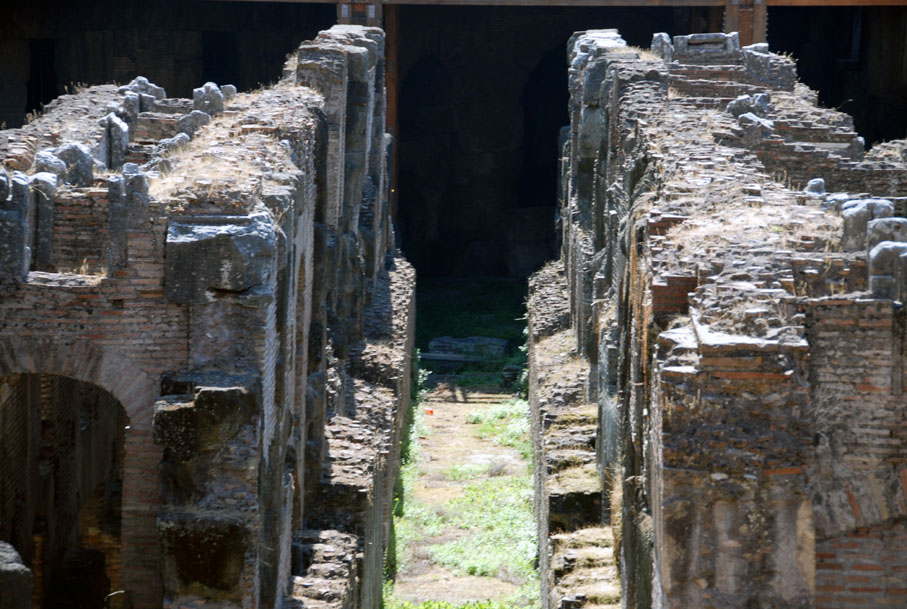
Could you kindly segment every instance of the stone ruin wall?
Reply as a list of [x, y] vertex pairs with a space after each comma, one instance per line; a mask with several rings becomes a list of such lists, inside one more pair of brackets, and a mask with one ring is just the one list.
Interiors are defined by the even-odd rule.
[[[30, 587], [42, 591], [46, 553], [36, 551], [30, 529], [49, 473], [38, 473], [36, 450], [59, 451], [61, 469], [70, 443], [90, 452], [94, 444], [83, 435], [41, 439], [41, 422], [75, 401], [34, 391], [44, 384], [77, 384], [99, 396], [98, 419], [123, 416], [121, 526], [118, 547], [107, 547], [107, 574], [137, 607], [379, 606], [400, 435], [409, 401], [414, 312], [414, 270], [395, 250], [390, 217], [387, 159], [391, 140], [385, 132], [384, 35], [380, 29], [338, 25], [299, 47], [278, 84], [249, 94], [208, 83], [189, 99], [167, 98], [164, 90], [140, 78], [123, 87], [99, 86], [54, 101], [40, 119], [0, 136], [0, 378], [1, 540], [0, 580], [11, 607], [31, 607]], [[85, 493], [63, 492], [49, 510], [69, 518], [59, 537], [73, 537], [77, 507], [82, 545], [95, 544]], [[49, 475], [59, 483], [66, 473], [52, 469]], [[19, 471], [30, 483], [5, 474]]]
[[756, 44], [742, 49], [735, 35], [654, 36], [651, 51], [628, 48], [614, 30], [579, 32], [569, 43], [571, 125], [562, 132], [561, 214], [563, 255], [530, 280], [530, 367], [544, 608], [603, 605], [616, 600], [604, 587], [606, 568], [588, 571], [581, 562], [612, 525], [624, 607], [901, 607], [907, 594], [907, 398], [904, 381], [907, 280], [907, 141], [892, 142], [866, 151], [847, 114], [816, 107], [816, 94], [797, 82], [793, 61]]

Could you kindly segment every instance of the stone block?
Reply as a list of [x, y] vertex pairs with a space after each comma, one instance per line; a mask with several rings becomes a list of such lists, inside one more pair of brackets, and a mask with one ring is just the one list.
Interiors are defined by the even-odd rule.
[[182, 132], [171, 138], [167, 138], [160, 141], [155, 147], [152, 152], [152, 157], [159, 157], [164, 156], [172, 151], [185, 147], [191, 140], [190, 136], [186, 133]]
[[28, 176], [16, 171], [11, 178], [4, 172], [0, 172], [0, 267], [3, 277], [18, 282], [23, 282], [30, 269], [32, 254], [32, 240], [30, 216], [34, 215], [33, 204], [34, 198], [30, 188]]
[[23, 562], [20, 556], [14, 547], [8, 543], [0, 541], [0, 593], [0, 609], [31, 609], [32, 605], [33, 576], [32, 572]]
[[742, 60], [742, 55], [738, 32], [726, 33], [714, 33], [694, 34], [683, 36], [673, 36], [673, 59], [683, 63], [733, 63]]
[[165, 263], [165, 291], [169, 301], [183, 304], [207, 302], [207, 290], [241, 292], [266, 282], [275, 263], [277, 237], [268, 213], [260, 212], [249, 216], [221, 218], [218, 224], [210, 217], [211, 224], [195, 222], [188, 218], [170, 221], [167, 233]]
[[152, 96], [155, 99], [162, 99], [166, 98], [166, 94], [165, 89], [152, 83], [145, 76], [138, 76], [126, 85], [119, 87], [118, 92], [126, 96], [130, 92], [139, 95], [143, 94]]
[[164, 587], [168, 594], [202, 594], [212, 600], [238, 600], [242, 598], [241, 577], [247, 550], [251, 542], [249, 529], [238, 519], [222, 516], [171, 513], [159, 515], [158, 524], [162, 554]]
[[128, 91], [124, 93], [122, 103], [123, 115], [124, 113], [129, 121], [134, 121], [138, 115], [142, 111], [141, 104], [141, 97], [136, 93], [132, 91]]
[[236, 97], [237, 93], [237, 89], [235, 85], [231, 84], [226, 84], [221, 87], [221, 92], [223, 95], [224, 101], [229, 101]]
[[738, 123], [744, 132], [744, 139], [748, 141], [757, 142], [765, 138], [773, 136], [774, 130], [774, 125], [773, 121], [760, 117], [753, 113], [747, 112], [737, 117]]
[[887, 217], [869, 221], [867, 225], [867, 248], [872, 249], [879, 243], [883, 241], [907, 242], [907, 218], [897, 217]]
[[72, 142], [68, 142], [57, 148], [55, 154], [59, 158], [67, 165], [67, 171], [65, 181], [75, 186], [88, 186], [92, 185], [94, 177], [94, 161], [90, 149], [85, 144]]
[[746, 113], [751, 113], [763, 118], [771, 111], [770, 102], [770, 96], [767, 94], [757, 94], [753, 96], [749, 95], [741, 95], [728, 103], [726, 110], [736, 118]]
[[298, 50], [296, 79], [298, 85], [310, 87], [325, 96], [325, 111], [332, 121], [336, 122], [345, 110], [346, 104], [346, 93], [348, 77], [348, 53], [345, 47], [336, 44], [320, 45], [310, 43], [301, 45]]
[[883, 199], [864, 199], [850, 201], [842, 206], [843, 230], [843, 237], [842, 244], [844, 249], [850, 251], [863, 250], [866, 246], [867, 227], [870, 220], [891, 217], [895, 211], [891, 201]]
[[742, 51], [744, 67], [749, 80], [753, 81], [766, 86], [770, 86], [789, 91], [793, 90], [797, 78], [795, 63], [788, 58], [770, 53], [766, 43], [760, 43], [744, 47]]
[[650, 47], [651, 52], [659, 56], [667, 63], [673, 62], [673, 54], [674, 48], [670, 36], [666, 33], [661, 32], [653, 34], [653, 38]]
[[108, 269], [117, 269], [126, 263], [127, 257], [128, 200], [126, 194], [126, 185], [124, 177], [116, 176], [108, 181]]
[[825, 180], [822, 178], [815, 178], [808, 181], [805, 191], [810, 194], [821, 195], [825, 194], [826, 190]]
[[907, 253], [907, 242], [882, 241], [873, 247], [868, 253], [869, 283], [870, 290], [874, 298], [898, 299], [902, 294], [903, 290], [899, 282], [905, 279], [902, 275], [903, 265], [902, 256]]
[[202, 111], [212, 116], [223, 111], [224, 107], [224, 96], [221, 90], [216, 83], [208, 82], [202, 86], [193, 90], [193, 106], [194, 110]]
[[496, 358], [504, 357], [506, 353], [507, 341], [503, 339], [488, 337], [477, 337], [455, 338], [445, 336], [432, 339], [429, 343], [430, 352], [449, 353]]
[[30, 179], [30, 184], [34, 193], [36, 208], [36, 217], [34, 259], [35, 264], [46, 270], [50, 268], [52, 264], [51, 256], [52, 252], [55, 195], [57, 190], [58, 176], [52, 173], [43, 172], [33, 175]]
[[181, 116], [178, 120], [178, 128], [181, 133], [187, 134], [190, 138], [194, 136], [198, 129], [210, 122], [211, 118], [210, 114], [196, 109], [188, 114]]
[[34, 166], [35, 172], [45, 172], [52, 173], [58, 176], [62, 179], [66, 179], [67, 167], [65, 163], [55, 155], [53, 149], [46, 149], [38, 152], [35, 156]]
[[101, 146], [101, 161], [105, 163], [108, 169], [117, 170], [124, 164], [129, 144], [129, 126], [114, 113], [110, 113], [98, 122], [104, 130], [104, 135]]
[[230, 387], [203, 387], [197, 388], [193, 399], [185, 399], [189, 396], [177, 396], [163, 399], [156, 402], [153, 420], [153, 431], [155, 443], [168, 449], [170, 455], [180, 461], [189, 460], [203, 451], [213, 449], [226, 443], [245, 425], [250, 421], [257, 409], [258, 397], [255, 389], [246, 386]]

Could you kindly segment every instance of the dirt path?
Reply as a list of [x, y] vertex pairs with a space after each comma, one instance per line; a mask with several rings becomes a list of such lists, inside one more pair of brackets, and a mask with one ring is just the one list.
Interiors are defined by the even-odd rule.
[[441, 516], [443, 533], [432, 536], [417, 536], [409, 541], [407, 549], [411, 557], [405, 567], [398, 572], [394, 589], [395, 598], [415, 603], [436, 600], [459, 604], [477, 600], [506, 601], [519, 593], [523, 578], [503, 573], [490, 577], [461, 574], [432, 561], [433, 548], [471, 533], [450, 522], [458, 516], [448, 502], [464, 497], [467, 485], [502, 476], [528, 476], [527, 464], [517, 449], [495, 443], [492, 437], [481, 438], [477, 425], [466, 422], [470, 413], [479, 412], [511, 400], [511, 395], [465, 390], [448, 383], [438, 383], [418, 406], [422, 412], [421, 434], [418, 440], [418, 474], [406, 502], [419, 502]]

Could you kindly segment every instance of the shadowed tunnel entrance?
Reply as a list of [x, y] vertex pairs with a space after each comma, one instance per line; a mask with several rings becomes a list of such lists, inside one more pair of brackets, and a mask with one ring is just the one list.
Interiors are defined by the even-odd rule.
[[[555, 222], [559, 129], [568, 123], [566, 42], [575, 31], [615, 27], [628, 44], [648, 49], [654, 31], [675, 35], [722, 30], [722, 10], [705, 7], [644, 7], [398, 6], [399, 38], [399, 141], [398, 220], [402, 247], [422, 277], [506, 276], [525, 277], [556, 254]], [[805, 82], [820, 91], [820, 99], [854, 113], [867, 143], [904, 136], [904, 25], [907, 12], [899, 8], [772, 8], [768, 39], [773, 49], [796, 53]], [[831, 42], [822, 32], [841, 32]]]
[[33, 606], [48, 608], [77, 607], [87, 609], [104, 607], [106, 594], [121, 588], [121, 515], [124, 439], [128, 423], [127, 415], [117, 399], [97, 386], [60, 376], [39, 374], [13, 374], [0, 379], [0, 539], [11, 543], [33, 575]]
[[629, 44], [648, 47], [653, 30], [684, 34], [691, 28], [708, 29], [706, 9], [566, 7], [450, 7], [400, 6], [399, 11], [399, 225], [404, 252], [416, 266], [422, 278], [476, 276], [525, 277], [557, 254], [556, 223], [559, 129], [568, 123], [568, 103], [566, 42], [576, 30], [617, 27]]

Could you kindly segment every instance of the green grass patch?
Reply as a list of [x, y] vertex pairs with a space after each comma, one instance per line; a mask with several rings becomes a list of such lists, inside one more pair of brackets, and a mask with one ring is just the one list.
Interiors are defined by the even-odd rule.
[[502, 404], [479, 410], [470, 411], [467, 415], [467, 423], [478, 425], [477, 434], [482, 438], [490, 438], [497, 444], [517, 448], [524, 460], [531, 462], [532, 454], [532, 449], [529, 437], [529, 406], [528, 401], [521, 399], [512, 399]]
[[418, 603], [414, 603], [397, 599], [393, 595], [391, 590], [389, 590], [389, 586], [385, 586], [385, 592], [383, 602], [383, 609], [516, 609], [519, 605], [509, 602], [477, 601], [471, 601], [461, 604], [457, 604], [444, 601], [431, 600]]
[[[503, 602], [475, 601], [458, 604], [436, 601], [412, 603], [394, 598], [392, 580], [385, 583], [383, 609], [515, 609], [539, 606], [539, 577], [535, 567], [537, 556], [536, 525], [532, 510], [531, 451], [529, 436], [529, 407], [525, 400], [515, 400], [470, 412], [468, 419], [478, 436], [502, 445], [517, 448], [530, 467], [516, 476], [508, 461], [488, 464], [463, 463], [450, 466], [443, 472], [449, 480], [464, 481], [463, 494], [439, 506], [428, 505], [413, 498], [420, 473], [420, 452], [419, 439], [427, 435], [424, 409], [414, 400], [395, 499], [392, 535], [387, 555], [388, 577], [393, 578], [398, 571], [406, 571], [414, 561], [413, 551], [421, 546], [420, 552], [427, 552], [433, 562], [463, 574], [496, 577], [519, 586], [519, 591]], [[465, 388], [502, 388], [501, 371], [506, 364], [525, 364], [525, 321], [524, 312], [525, 282], [483, 281], [420, 283], [417, 345], [425, 350], [429, 339], [439, 336], [491, 336], [508, 339], [512, 347], [505, 359], [483, 362], [461, 371], [457, 384]], [[456, 540], [425, 546], [425, 540], [441, 535], [458, 528], [463, 533]], [[414, 397], [421, 399], [425, 377], [424, 371], [414, 377]]]
[[423, 350], [427, 350], [429, 340], [443, 335], [458, 338], [473, 336], [488, 336], [506, 339], [514, 345], [523, 344], [523, 329], [526, 324], [525, 314], [526, 284], [525, 280], [487, 279], [452, 280], [420, 279], [417, 289], [417, 302], [416, 345]]
[[503, 476], [479, 481], [466, 486], [464, 496], [450, 500], [445, 507], [450, 516], [451, 524], [470, 533], [459, 539], [432, 547], [430, 551], [433, 561], [465, 574], [523, 580], [536, 577], [534, 563], [537, 552], [535, 525], [532, 514], [532, 486], [528, 476]]
[[445, 470], [445, 475], [448, 480], [455, 481], [461, 481], [473, 479], [486, 475], [488, 472], [488, 465], [482, 464], [466, 463], [468, 464], [456, 464], [451, 466]]

